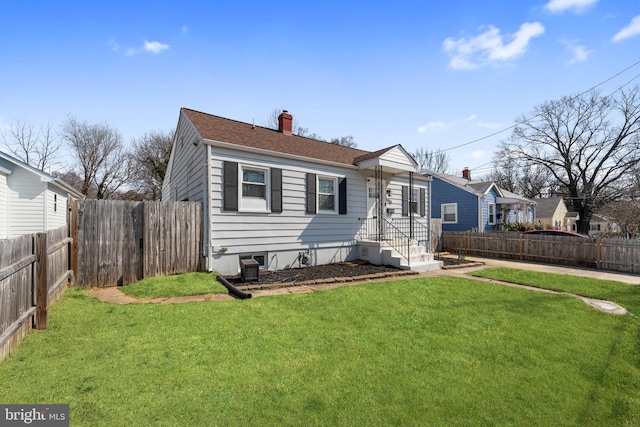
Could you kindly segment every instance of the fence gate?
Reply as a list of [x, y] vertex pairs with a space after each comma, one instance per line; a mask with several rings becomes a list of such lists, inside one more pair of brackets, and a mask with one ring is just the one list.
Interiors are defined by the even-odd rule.
[[197, 271], [203, 267], [202, 248], [202, 205], [198, 202], [146, 202], [87, 200], [80, 200], [75, 202], [73, 209], [75, 228], [73, 262], [76, 267], [76, 279], [78, 285], [92, 287], [105, 287], [128, 284], [149, 277]]

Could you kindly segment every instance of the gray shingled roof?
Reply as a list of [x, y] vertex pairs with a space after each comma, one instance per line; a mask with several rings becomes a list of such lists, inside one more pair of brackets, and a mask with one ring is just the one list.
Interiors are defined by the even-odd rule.
[[536, 200], [538, 203], [537, 208], [537, 212], [536, 216], [545, 218], [553, 216], [553, 214], [557, 208], [558, 205], [562, 199], [561, 197], [555, 197], [551, 198], [538, 199]]

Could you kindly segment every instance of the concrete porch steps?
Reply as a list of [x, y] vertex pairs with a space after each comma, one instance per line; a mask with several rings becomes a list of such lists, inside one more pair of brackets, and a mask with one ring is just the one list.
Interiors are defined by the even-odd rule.
[[382, 254], [384, 265], [390, 265], [401, 269], [422, 272], [441, 269], [443, 265], [443, 262], [434, 260], [432, 253], [426, 251], [423, 246], [413, 245], [410, 248], [409, 260], [402, 256], [397, 250], [390, 246], [382, 247]]

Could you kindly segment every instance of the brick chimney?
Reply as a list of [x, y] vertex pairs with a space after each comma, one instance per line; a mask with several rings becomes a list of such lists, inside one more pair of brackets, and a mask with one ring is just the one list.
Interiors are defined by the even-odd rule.
[[471, 172], [469, 168], [467, 167], [465, 167], [462, 172], [463, 179], [464, 178], [468, 180], [471, 180]]
[[287, 110], [283, 110], [283, 111], [278, 117], [278, 130], [285, 135], [292, 135], [292, 116]]

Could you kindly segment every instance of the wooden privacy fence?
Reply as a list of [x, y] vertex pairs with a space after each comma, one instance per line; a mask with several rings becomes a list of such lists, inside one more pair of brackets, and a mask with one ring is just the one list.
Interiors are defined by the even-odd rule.
[[430, 221], [430, 227], [431, 231], [430, 240], [430, 252], [440, 252], [441, 250], [442, 221], [442, 219], [438, 218], [432, 218]]
[[72, 258], [72, 264], [78, 286], [105, 287], [128, 284], [149, 277], [197, 271], [202, 268], [203, 224], [202, 204], [198, 202], [144, 202], [89, 200], [80, 200], [73, 203], [71, 226], [75, 243]]
[[66, 288], [69, 280], [72, 276], [69, 257], [72, 240], [69, 236], [67, 225], [58, 229], [51, 230], [46, 233], [29, 234], [13, 239], [0, 242], [0, 361], [7, 357], [13, 348], [18, 345], [33, 327], [46, 330], [49, 306], [58, 300]]
[[442, 242], [443, 250], [448, 252], [488, 257], [512, 259], [527, 261], [595, 268], [623, 272], [640, 273], [640, 240], [621, 239], [615, 238], [577, 238], [561, 236], [535, 235], [528, 235], [511, 232], [493, 232], [485, 233], [444, 231], [442, 235]]

